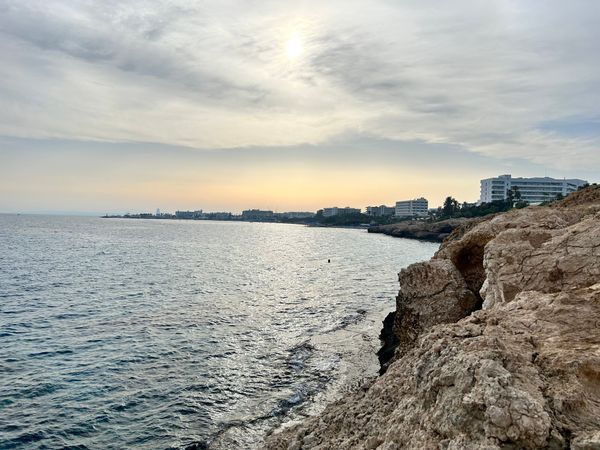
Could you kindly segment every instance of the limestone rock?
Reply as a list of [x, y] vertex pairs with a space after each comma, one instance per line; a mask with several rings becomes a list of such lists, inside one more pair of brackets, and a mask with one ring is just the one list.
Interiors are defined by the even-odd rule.
[[439, 260], [414, 264], [401, 271], [399, 275], [399, 280], [402, 287], [397, 297], [397, 306], [394, 327], [394, 332], [398, 340], [399, 351], [404, 351], [412, 346], [419, 334], [424, 330], [436, 324], [455, 322], [466, 316], [476, 309], [478, 302], [478, 297], [468, 287], [463, 277], [450, 260]]
[[518, 294], [512, 302], [498, 305], [494, 309], [478, 311], [455, 324], [439, 325], [422, 335], [417, 345], [390, 366], [387, 372], [368, 387], [329, 406], [320, 416], [311, 418], [300, 425], [268, 437], [267, 449], [400, 449], [565, 449], [572, 445], [579, 449], [597, 448], [600, 428], [600, 333], [589, 333], [600, 325], [600, 284], [566, 293], [543, 294], [529, 291]]
[[600, 215], [595, 215], [559, 230], [548, 230], [537, 228], [505, 230], [486, 246], [483, 266], [488, 279], [481, 293], [484, 300], [483, 308], [489, 308], [498, 303], [512, 301], [517, 293], [526, 290], [533, 290], [541, 292], [557, 292], [594, 284], [600, 280]]
[[272, 434], [267, 440], [265, 448], [271, 450], [296, 449], [424, 449], [447, 450], [470, 449], [555, 449], [600, 450], [600, 187], [592, 186], [548, 207], [530, 207], [463, 224], [451, 233], [431, 261], [415, 264], [400, 272], [400, 288], [393, 328], [399, 347], [385, 374], [326, 408], [323, 413], [289, 429]]

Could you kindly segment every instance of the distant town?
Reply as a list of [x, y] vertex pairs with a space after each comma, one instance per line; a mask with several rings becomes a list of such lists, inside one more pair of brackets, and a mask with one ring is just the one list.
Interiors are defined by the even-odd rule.
[[548, 177], [528, 178], [514, 178], [509, 174], [480, 180], [480, 197], [478, 202], [470, 203], [466, 202], [460, 203], [449, 195], [442, 206], [437, 208], [429, 208], [429, 201], [423, 197], [397, 201], [394, 206], [381, 205], [364, 207], [364, 211], [360, 208], [348, 207], [325, 207], [315, 212], [303, 211], [275, 212], [271, 210], [248, 209], [239, 214], [228, 212], [206, 212], [200, 209], [165, 213], [157, 209], [155, 213], [142, 213], [118, 215], [105, 214], [105, 218], [159, 219], [205, 220], [298, 223], [311, 225], [366, 225], [391, 223], [406, 220], [431, 220], [455, 217], [462, 210], [462, 217], [472, 217], [505, 210], [515, 207], [540, 204], [565, 197], [571, 193], [589, 184], [586, 180], [576, 179], [557, 179]]

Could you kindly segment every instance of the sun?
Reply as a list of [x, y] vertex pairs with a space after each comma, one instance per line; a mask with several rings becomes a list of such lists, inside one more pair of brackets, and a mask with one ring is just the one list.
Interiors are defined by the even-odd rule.
[[303, 50], [302, 43], [298, 35], [293, 35], [288, 41], [286, 45], [286, 50], [288, 59], [293, 60], [297, 58], [302, 54]]

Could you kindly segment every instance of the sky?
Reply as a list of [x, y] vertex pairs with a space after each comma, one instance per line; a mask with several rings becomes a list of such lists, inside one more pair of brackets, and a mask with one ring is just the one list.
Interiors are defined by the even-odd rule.
[[185, 1], [179, 0], [0, 0], [0, 212], [128, 212], [187, 209], [238, 212], [249, 207], [281, 211], [314, 210], [328, 206], [364, 207], [424, 196], [436, 207], [449, 194], [465, 202], [478, 200], [480, 178], [500, 175], [573, 177], [600, 182], [600, 2], [593, 0], [403, 0], [256, 1], [252, 0]]

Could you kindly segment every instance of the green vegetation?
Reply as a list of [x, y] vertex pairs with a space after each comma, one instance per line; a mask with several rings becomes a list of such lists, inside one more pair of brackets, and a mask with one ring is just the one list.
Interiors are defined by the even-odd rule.
[[467, 218], [480, 217], [488, 215], [507, 211], [514, 208], [522, 208], [528, 206], [528, 203], [523, 200], [518, 188], [514, 187], [507, 195], [506, 199], [478, 205], [465, 202], [461, 204], [454, 198], [449, 195], [445, 200], [443, 206], [437, 209], [437, 211], [430, 213], [429, 220], [434, 221], [463, 217]]
[[319, 210], [314, 218], [289, 221], [295, 223], [316, 224], [323, 226], [358, 226], [367, 224], [372, 225], [381, 225], [395, 223], [407, 220], [411, 220], [414, 219], [410, 217], [404, 218], [397, 218], [391, 215], [387, 216], [370, 216], [362, 213], [348, 214], [344, 214], [328, 217], [323, 217], [323, 211]]
[[328, 226], [357, 226], [363, 224], [367, 224], [371, 222], [371, 217], [361, 213], [357, 214], [347, 214], [339, 215], [328, 217], [323, 217], [323, 210], [318, 210], [314, 220], [321, 225]]
[[443, 220], [451, 218], [455, 218], [464, 217], [468, 218], [485, 216], [491, 214], [508, 211], [513, 207], [512, 203], [505, 201], [496, 201], [489, 203], [484, 203], [480, 205], [469, 204], [465, 202], [461, 206], [453, 197], [448, 197], [446, 201], [450, 200], [450, 207], [445, 202], [444, 206], [431, 214], [431, 218], [435, 220]]
[[371, 221], [371, 217], [361, 213], [356, 214], [350, 214], [338, 215], [330, 217], [321, 217], [320, 223], [321, 225], [342, 226], [353, 226], [367, 223], [367, 224]]

